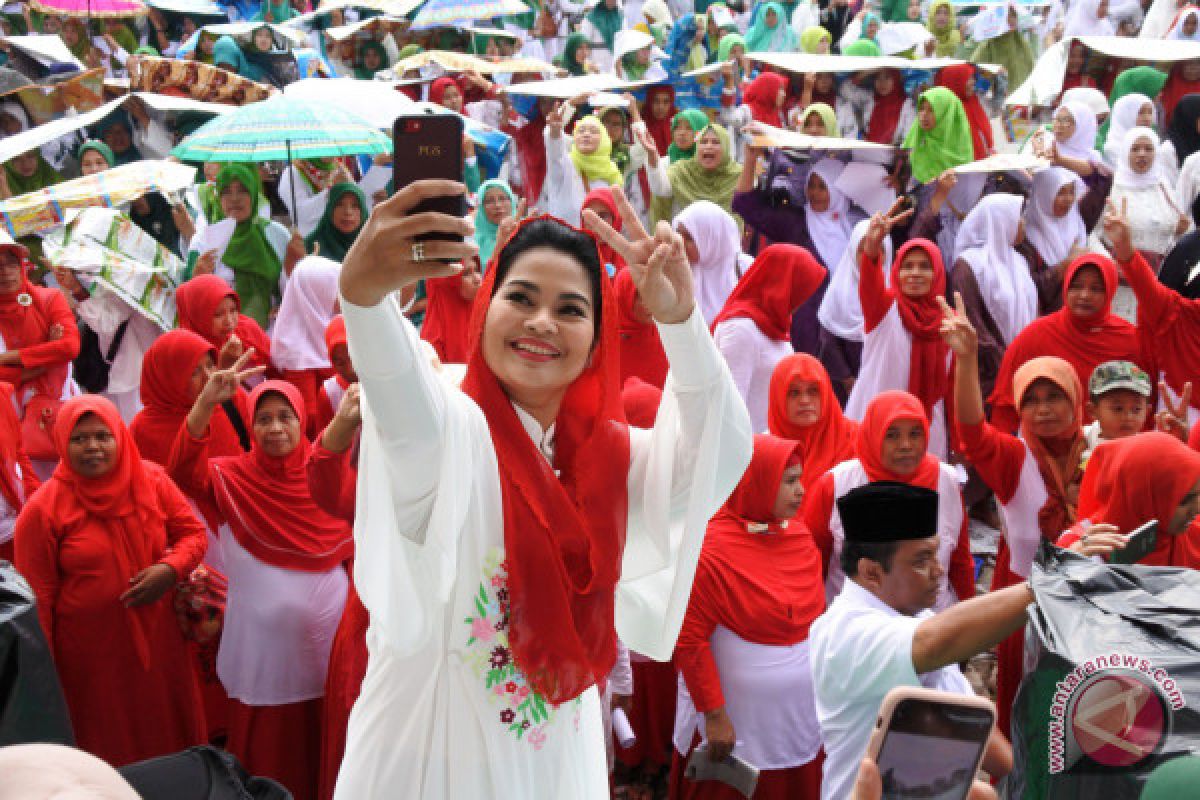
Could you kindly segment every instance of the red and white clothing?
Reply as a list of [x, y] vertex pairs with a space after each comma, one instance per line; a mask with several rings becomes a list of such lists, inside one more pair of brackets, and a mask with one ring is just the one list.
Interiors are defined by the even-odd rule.
[[[922, 403], [930, 425], [928, 452], [943, 460], [949, 455], [944, 400], [949, 383], [948, 378], [951, 356], [939, 333], [942, 315], [935, 298], [945, 294], [946, 276], [939, 248], [927, 239], [912, 239], [900, 248], [892, 262], [890, 282], [885, 282], [881, 263], [863, 254], [860, 260], [859, 298], [863, 309], [865, 338], [860, 371], [846, 404], [846, 416], [860, 421], [872, 400], [886, 390], [908, 391]], [[906, 255], [916, 248], [926, 253], [935, 272], [929, 294], [919, 298], [910, 298], [898, 289], [898, 273]]]
[[855, 458], [838, 464], [818, 479], [805, 500], [804, 518], [822, 555], [827, 600], [831, 602], [842, 590], [846, 580], [840, 562], [845, 533], [835, 501], [853, 489], [871, 482], [884, 480], [908, 483], [938, 492], [938, 559], [943, 569], [934, 610], [943, 610], [958, 601], [974, 596], [974, 563], [971, 555], [967, 519], [961, 493], [958, 471], [927, 453], [911, 475], [899, 475], [887, 469], [882, 460], [882, 447], [889, 427], [898, 420], [919, 421], [928, 430], [921, 404], [905, 392], [889, 391], [883, 393], [869, 405], [858, 432]]
[[749, 410], [753, 431], [766, 432], [770, 382], [776, 365], [793, 351], [790, 339], [791, 315], [818, 290], [826, 276], [826, 271], [807, 250], [794, 245], [774, 244], [763, 250], [737, 284], [713, 324], [714, 339]]
[[[741, 483], [709, 526], [674, 658], [680, 676], [674, 743], [679, 758], [686, 758], [696, 736], [705, 737], [704, 712], [725, 708], [738, 740], [733, 753], [765, 772], [802, 769], [816, 760], [822, 747], [812, 691], [808, 638], [809, 626], [825, 609], [818, 552], [808, 532], [798, 520], [781, 523], [773, 518], [773, 507], [787, 464], [799, 462], [798, 443], [767, 435], [755, 436], [755, 454]], [[687, 796], [697, 798], [714, 796], [704, 785], [692, 784]], [[755, 792], [756, 797], [790, 796]]]
[[271, 357], [272, 364], [283, 378], [298, 388], [304, 400], [308, 425], [305, 434], [312, 439], [321, 429], [317, 425], [319, 414], [318, 396], [321, 385], [331, 372], [330, 360], [325, 343], [325, 331], [333, 318], [337, 299], [337, 284], [341, 264], [319, 256], [306, 256], [296, 264], [285, 289], [272, 330], [273, 338]]
[[0, 559], [13, 561], [13, 534], [18, 514], [40, 484], [31, 462], [22, 445], [20, 421], [16, 414], [12, 399], [14, 390], [11, 384], [0, 382]]

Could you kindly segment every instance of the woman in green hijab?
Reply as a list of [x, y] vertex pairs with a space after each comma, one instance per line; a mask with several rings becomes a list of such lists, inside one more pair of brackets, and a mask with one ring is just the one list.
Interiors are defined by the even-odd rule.
[[586, 36], [580, 33], [572, 33], [567, 38], [561, 58], [562, 67], [572, 76], [582, 76], [588, 74], [587, 61], [590, 54], [590, 46]]
[[797, 48], [796, 36], [791, 27], [790, 18], [780, 3], [770, 1], [758, 9], [753, 23], [745, 35], [746, 44], [749, 52], [795, 52]]
[[909, 151], [913, 179], [922, 184], [935, 180], [946, 170], [975, 160], [971, 129], [961, 101], [949, 88], [935, 87], [920, 94], [916, 119], [905, 138], [902, 146]]
[[354, 68], [355, 78], [362, 80], [372, 80], [377, 72], [387, 67], [388, 58], [386, 50], [380, 42], [373, 40], [368, 40], [359, 47], [357, 64]]
[[338, 183], [330, 188], [325, 211], [312, 233], [304, 239], [308, 253], [341, 262], [361, 231], [369, 214], [368, 201], [361, 189], [355, 183]]
[[831, 33], [823, 27], [816, 26], [810, 26], [804, 30], [801, 36], [801, 50], [807, 54], [830, 54], [832, 43]]
[[934, 38], [934, 49], [931, 55], [935, 57], [955, 57], [962, 44], [962, 35], [958, 28], [955, 10], [950, 0], [933, 0], [929, 7], [926, 24], [926, 28]]
[[478, 248], [481, 272], [485, 272], [494, 252], [499, 226], [504, 219], [517, 215], [517, 200], [511, 189], [505, 181], [493, 179], [484, 182], [477, 193], [474, 220], [474, 240]]
[[975, 49], [968, 60], [976, 64], [999, 64], [1005, 67], [1009, 87], [1020, 87], [1031, 73], [1035, 62], [1035, 55], [1025, 33], [1018, 28], [1019, 16], [1015, 8], [1010, 5], [1008, 17], [1009, 29], [1000, 35], [982, 42]]
[[93, 175], [110, 169], [116, 165], [116, 159], [111, 149], [103, 141], [89, 140], [79, 147], [77, 156], [79, 161], [81, 177]]
[[842, 49], [842, 55], [861, 57], [879, 57], [883, 55], [881, 48], [874, 42], [865, 38], [859, 38]]
[[667, 154], [671, 163], [692, 158], [695, 152], [695, 141], [698, 135], [711, 123], [706, 113], [698, 109], [687, 109], [676, 114], [671, 123], [672, 141]]
[[263, 0], [260, 10], [254, 17], [254, 21], [263, 21], [276, 24], [281, 24], [299, 15], [287, 0], [279, 0], [275, 3], [271, 0]]
[[623, 27], [622, 12], [616, 0], [599, 0], [585, 18], [595, 30], [599, 37], [597, 44], [603, 43], [604, 47], [611, 53], [614, 49], [616, 35]]
[[731, 213], [734, 191], [743, 169], [733, 158], [729, 133], [720, 125], [710, 124], [702, 130], [696, 141], [696, 152], [693, 158], [671, 163], [664, 172], [658, 154], [652, 150], [648, 152], [649, 162], [648, 173], [651, 190], [654, 196], [651, 207], [651, 222], [656, 225], [659, 220], [671, 221], [678, 212], [699, 200], [711, 201]]
[[3, 199], [20, 196], [59, 183], [62, 177], [47, 163], [39, 149], [34, 149], [13, 158], [4, 164], [4, 184], [0, 189]]
[[838, 124], [835, 110], [828, 103], [816, 102], [806, 107], [798, 116], [800, 131], [811, 136], [832, 137], [836, 138], [841, 137], [840, 128]]
[[184, 279], [189, 279], [195, 274], [215, 273], [231, 282], [241, 299], [243, 313], [253, 318], [266, 329], [274, 299], [281, 296], [280, 278], [303, 256], [304, 242], [299, 236], [292, 237], [282, 225], [264, 218], [258, 212], [261, 190], [257, 167], [248, 164], [231, 163], [223, 166], [216, 177], [216, 188], [224, 218], [203, 228], [192, 238]]

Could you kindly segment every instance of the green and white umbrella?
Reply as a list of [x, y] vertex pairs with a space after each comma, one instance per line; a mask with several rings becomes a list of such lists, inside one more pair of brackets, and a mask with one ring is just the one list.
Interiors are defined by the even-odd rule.
[[530, 12], [530, 7], [520, 0], [427, 0], [415, 17], [412, 26], [412, 30], [425, 30], [442, 27], [466, 27], [477, 21]]
[[254, 162], [325, 158], [352, 155], [374, 155], [391, 152], [392, 140], [365, 119], [335, 107], [283, 95], [276, 95], [264, 101], [241, 107], [203, 125], [174, 148], [172, 155], [182, 161], [201, 162]]

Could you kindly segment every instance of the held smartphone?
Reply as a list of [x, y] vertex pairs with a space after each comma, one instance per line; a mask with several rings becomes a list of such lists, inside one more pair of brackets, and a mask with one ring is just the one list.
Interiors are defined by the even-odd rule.
[[868, 751], [877, 764], [883, 787], [882, 800], [915, 800], [934, 797], [944, 800], [964, 800], [980, 767], [995, 720], [995, 708], [987, 699], [913, 687], [899, 687], [890, 691], [884, 699]]
[[[394, 122], [393, 193], [416, 181], [434, 179], [442, 179], [464, 182], [464, 162], [462, 144], [464, 127], [462, 119], [454, 114], [429, 114], [400, 115]], [[460, 195], [453, 197], [440, 197], [421, 201], [410, 213], [435, 212], [457, 217], [465, 217], [467, 213], [466, 196]], [[462, 242], [464, 237], [455, 234], [432, 233], [416, 236], [419, 241], [438, 240]]]
[[1115, 564], [1133, 565], [1151, 553], [1155, 548], [1157, 540], [1158, 520], [1150, 520], [1127, 535], [1125, 547], [1118, 549], [1114, 549], [1109, 556], [1109, 562]]

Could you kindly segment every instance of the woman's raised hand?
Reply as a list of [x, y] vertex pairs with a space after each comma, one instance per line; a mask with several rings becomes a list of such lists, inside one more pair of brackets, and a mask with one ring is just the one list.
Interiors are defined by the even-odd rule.
[[951, 308], [944, 298], [938, 295], [936, 299], [942, 311], [944, 318], [940, 328], [940, 334], [947, 345], [959, 359], [975, 359], [978, 346], [978, 335], [967, 316], [961, 294], [955, 292], [955, 307]]
[[1120, 209], [1116, 205], [1111, 199], [1106, 200], [1105, 209], [1102, 221], [1102, 225], [1104, 236], [1108, 243], [1110, 251], [1117, 263], [1128, 263], [1133, 257], [1132, 237], [1128, 220], [1127, 198], [1123, 198]]
[[197, 399], [196, 404], [214, 407], [233, 398], [241, 385], [247, 380], [262, 374], [266, 369], [265, 365], [247, 367], [255, 352], [254, 348], [248, 348], [230, 368], [213, 370], [209, 375], [206, 383]]
[[477, 247], [471, 243], [457, 241], [417, 240], [418, 236], [435, 233], [470, 236], [474, 229], [471, 219], [437, 212], [410, 213], [421, 201], [441, 197], [456, 197], [466, 194], [466, 188], [461, 182], [446, 180], [425, 180], [411, 183], [374, 208], [365, 226], [344, 260], [339, 280], [341, 295], [350, 303], [366, 307], [377, 305], [387, 294], [414, 284], [419, 280], [454, 275], [460, 271], [462, 262], [477, 255]]
[[695, 306], [693, 280], [682, 237], [664, 221], [660, 221], [653, 238], [641, 228], [622, 193], [613, 190], [619, 209], [630, 228], [630, 238], [619, 233], [589, 209], [582, 212], [585, 225], [622, 256], [626, 262], [641, 301], [654, 319], [661, 324], [677, 324], [685, 322], [691, 315]]
[[889, 235], [892, 229], [912, 216], [915, 212], [914, 208], [902, 209], [907, 198], [901, 197], [896, 200], [888, 211], [884, 213], [877, 213], [872, 216], [867, 230], [863, 237], [860, 247], [863, 254], [873, 259], [880, 259], [882, 252], [884, 238]]
[[1155, 414], [1157, 430], [1177, 437], [1186, 444], [1189, 436], [1188, 410], [1190, 406], [1192, 394], [1192, 383], [1188, 382], [1183, 385], [1180, 399], [1177, 403], [1172, 401], [1172, 395], [1164, 381], [1159, 381], [1159, 396], [1165, 408]]

